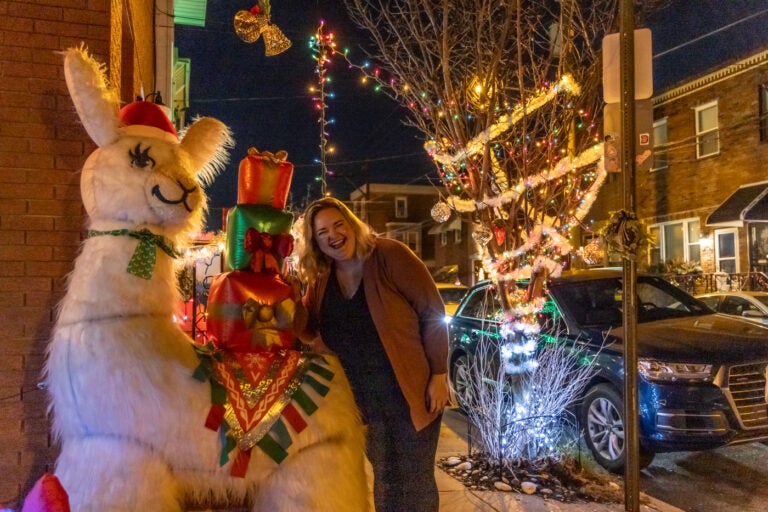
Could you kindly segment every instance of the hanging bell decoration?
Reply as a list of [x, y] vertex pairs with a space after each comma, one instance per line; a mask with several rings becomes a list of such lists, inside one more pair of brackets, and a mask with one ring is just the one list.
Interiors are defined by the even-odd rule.
[[244, 42], [252, 43], [258, 40], [262, 35], [265, 43], [265, 55], [269, 57], [279, 54], [291, 47], [292, 43], [277, 26], [271, 23], [271, 8], [269, 0], [261, 0], [260, 3], [251, 8], [250, 11], [243, 10], [236, 12], [234, 20], [234, 28], [236, 33]]
[[261, 14], [260, 6], [256, 5], [249, 11], [243, 10], [236, 12], [234, 20], [234, 26], [236, 34], [246, 43], [252, 43], [258, 40], [268, 23], [267, 17]]
[[273, 56], [281, 53], [291, 47], [292, 43], [275, 24], [268, 23], [262, 32], [265, 45], [265, 56]]

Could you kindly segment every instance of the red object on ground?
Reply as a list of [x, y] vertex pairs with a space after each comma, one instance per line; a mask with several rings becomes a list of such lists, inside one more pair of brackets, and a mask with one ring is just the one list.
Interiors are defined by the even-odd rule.
[[51, 473], [46, 473], [37, 481], [26, 498], [21, 512], [70, 512], [68, 496], [65, 490], [55, 475]]

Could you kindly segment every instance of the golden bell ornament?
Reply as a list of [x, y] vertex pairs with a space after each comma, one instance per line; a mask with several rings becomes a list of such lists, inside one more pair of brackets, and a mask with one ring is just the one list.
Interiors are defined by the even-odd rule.
[[283, 52], [291, 47], [292, 43], [282, 32], [277, 26], [270, 23], [268, 23], [266, 27], [262, 30], [262, 34], [265, 45], [265, 56], [273, 56]]
[[236, 13], [234, 20], [234, 26], [236, 34], [245, 42], [252, 43], [258, 39], [269, 22], [269, 18], [265, 15], [257, 14], [245, 10], [241, 10]]

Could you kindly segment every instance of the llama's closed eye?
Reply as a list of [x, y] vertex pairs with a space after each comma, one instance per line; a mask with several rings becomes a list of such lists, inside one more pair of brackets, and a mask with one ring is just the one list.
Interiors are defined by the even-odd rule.
[[156, 163], [154, 159], [148, 155], [151, 148], [152, 147], [148, 147], [142, 151], [141, 144], [139, 142], [133, 150], [129, 150], [129, 154], [131, 161], [130, 163], [132, 167], [141, 168], [145, 168], [149, 166], [153, 169]]

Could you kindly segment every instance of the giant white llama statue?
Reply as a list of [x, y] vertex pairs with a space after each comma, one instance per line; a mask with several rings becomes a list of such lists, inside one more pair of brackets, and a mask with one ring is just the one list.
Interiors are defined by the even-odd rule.
[[137, 102], [120, 109], [114, 92], [107, 86], [102, 67], [83, 48], [66, 50], [64, 60], [66, 82], [81, 122], [97, 147], [83, 165], [81, 180], [82, 199], [90, 219], [88, 234], [69, 279], [66, 295], [61, 303], [46, 366], [46, 380], [52, 403], [55, 434], [62, 448], [54, 471], [69, 497], [74, 512], [180, 512], [191, 503], [215, 503], [219, 506], [248, 503], [253, 511], [358, 512], [369, 509], [363, 454], [364, 440], [351, 391], [335, 358], [325, 358], [335, 376], [326, 397], [316, 396], [320, 408], [305, 419], [308, 427], [293, 435], [288, 455], [280, 464], [255, 448], [242, 477], [231, 476], [233, 460], [220, 465], [222, 450], [219, 433], [204, 427], [211, 405], [211, 383], [191, 377], [200, 362], [188, 337], [171, 322], [178, 296], [173, 259], [174, 247], [186, 233], [200, 229], [206, 199], [201, 185], [213, 178], [231, 138], [224, 123], [203, 117], [190, 126], [180, 141], [167, 118], [153, 103]]

